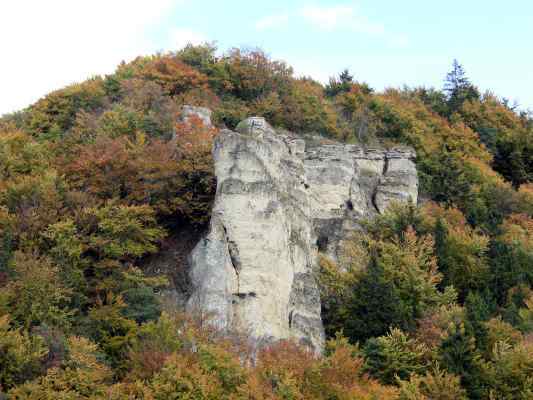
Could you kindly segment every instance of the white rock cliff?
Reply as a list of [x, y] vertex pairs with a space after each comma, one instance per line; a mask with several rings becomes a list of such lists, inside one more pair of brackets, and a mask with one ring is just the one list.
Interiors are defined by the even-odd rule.
[[190, 256], [190, 276], [193, 288], [187, 307], [190, 311], [204, 315], [219, 328], [244, 333], [257, 342], [290, 338], [295, 339], [319, 352], [323, 348], [324, 334], [320, 315], [321, 305], [315, 276], [318, 250], [335, 258], [348, 234], [356, 229], [360, 220], [384, 211], [392, 201], [417, 201], [418, 183], [412, 150], [370, 150], [354, 145], [312, 143], [296, 137], [276, 133], [262, 118], [250, 118], [238, 124], [237, 132], [222, 130], [216, 138], [213, 151], [217, 181], [217, 190], [208, 234], [197, 244]]

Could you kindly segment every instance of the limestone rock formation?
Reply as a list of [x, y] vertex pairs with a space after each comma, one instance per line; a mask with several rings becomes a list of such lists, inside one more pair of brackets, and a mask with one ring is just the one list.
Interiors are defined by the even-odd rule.
[[335, 258], [347, 233], [357, 228], [357, 221], [384, 211], [392, 200], [417, 202], [417, 179], [412, 150], [367, 150], [355, 145], [308, 143], [300, 138], [276, 133], [262, 118], [250, 118], [238, 124], [237, 131], [223, 130], [217, 136], [213, 150], [217, 183], [217, 191], [208, 233], [196, 246], [190, 256], [190, 277], [193, 288], [187, 307], [190, 311], [204, 315], [221, 329], [235, 330], [259, 341], [293, 338], [320, 352], [323, 346], [324, 334], [320, 314], [320, 299], [315, 277], [318, 249]]
[[203, 107], [189, 106], [191, 105], [185, 105], [182, 107], [181, 116], [182, 120], [187, 122], [193, 116], [198, 117], [207, 128], [212, 126], [211, 118], [212, 112], [210, 109]]
[[415, 154], [413, 150], [408, 148], [387, 150], [373, 149], [365, 149], [356, 145], [345, 145], [336, 143], [307, 147], [304, 158], [305, 177], [309, 188], [308, 193], [310, 201], [311, 215], [317, 245], [320, 251], [334, 259], [338, 259], [342, 252], [343, 242], [353, 232], [360, 228], [358, 223], [363, 219], [367, 219], [384, 212], [393, 201], [400, 202], [412, 201], [416, 205], [418, 194], [418, 183], [416, 167], [413, 161]]

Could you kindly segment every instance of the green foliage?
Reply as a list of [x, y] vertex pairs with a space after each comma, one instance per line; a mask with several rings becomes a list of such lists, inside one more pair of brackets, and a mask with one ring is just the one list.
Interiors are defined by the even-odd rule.
[[424, 207], [425, 223], [434, 234], [435, 240], [435, 247], [439, 270], [443, 275], [443, 285], [452, 285], [459, 291], [460, 299], [464, 299], [469, 292], [483, 288], [486, 283], [488, 268], [487, 254], [489, 242], [489, 238], [478, 230], [471, 228], [463, 215], [459, 210], [452, 208], [445, 209], [435, 204], [429, 203]]
[[482, 370], [482, 362], [481, 355], [476, 346], [476, 339], [466, 330], [464, 322], [450, 324], [447, 330], [447, 334], [441, 344], [439, 351], [439, 358], [442, 366], [446, 368], [450, 373], [461, 376], [463, 386], [467, 391], [470, 398], [477, 399], [486, 398], [486, 382]]
[[[533, 212], [533, 119], [490, 93], [480, 94], [456, 61], [442, 91], [431, 88], [390, 89], [377, 93], [365, 83], [356, 82], [347, 69], [325, 86], [309, 78], [295, 78], [291, 67], [257, 49], [231, 49], [221, 55], [212, 43], [123, 62], [112, 75], [94, 78], [51, 93], [25, 110], [0, 119], [0, 387], [10, 398], [69, 399], [91, 398], [292, 399], [466, 399], [531, 399], [532, 264]], [[336, 264], [322, 256], [320, 283], [325, 329], [330, 338], [344, 330], [347, 339], [337, 335], [320, 358], [291, 343], [282, 343], [253, 353], [254, 364], [242, 362], [253, 357], [247, 347], [183, 316], [163, 313], [158, 290], [167, 284], [166, 276], [144, 274], [145, 257], [158, 252], [167, 232], [201, 231], [209, 220], [216, 187], [211, 149], [218, 129], [204, 126], [200, 120], [177, 122], [183, 104], [211, 107], [215, 126], [232, 128], [249, 115], [265, 116], [271, 124], [298, 134], [311, 132], [348, 142], [381, 147], [408, 145], [416, 149], [420, 191], [423, 207], [393, 205], [389, 212], [363, 224], [363, 232], [347, 243], [346, 256]], [[368, 377], [368, 373], [391, 386], [386, 386]]]
[[12, 261], [13, 277], [4, 288], [4, 296], [5, 306], [14, 323], [28, 329], [34, 326], [43, 324], [60, 328], [68, 329], [73, 313], [68, 307], [71, 291], [64, 287], [60, 279], [58, 269], [49, 258], [33, 253], [26, 254], [19, 251], [15, 253]]
[[147, 253], [156, 252], [156, 244], [164, 235], [164, 231], [157, 227], [153, 210], [148, 206], [115, 206], [111, 204], [104, 207], [89, 209], [86, 212], [87, 221], [94, 221], [92, 226], [86, 227], [91, 232], [88, 243], [89, 247], [98, 253], [101, 258], [125, 259], [130, 257], [137, 258]]
[[348, 69], [345, 69], [339, 74], [338, 79], [334, 77], [330, 78], [329, 83], [324, 89], [327, 96], [334, 97], [340, 93], [349, 92], [354, 82], [353, 77], [350, 73]]
[[137, 326], [135, 322], [124, 315], [124, 311], [127, 306], [122, 297], [108, 294], [105, 299], [99, 301], [89, 310], [88, 319], [94, 340], [101, 344], [103, 350], [108, 357], [113, 367], [120, 373], [126, 368], [125, 361], [126, 357], [135, 337], [137, 330]]
[[491, 93], [486, 93], [477, 101], [469, 101], [464, 103], [459, 111], [462, 118], [468, 126], [479, 134], [481, 140], [494, 155], [493, 168], [501, 174], [516, 187], [531, 181], [533, 172], [532, 157], [533, 152], [532, 141], [533, 130], [528, 116], [524, 114], [517, 114], [503, 102], [499, 100]]
[[447, 95], [448, 105], [448, 111], [450, 115], [458, 111], [465, 101], [476, 100], [480, 97], [479, 91], [470, 82], [465, 73], [463, 66], [455, 59], [453, 62], [453, 68], [447, 75], [445, 80], [444, 91]]
[[497, 299], [500, 304], [504, 304], [508, 297], [509, 291], [513, 288], [522, 285], [533, 286], [533, 274], [530, 267], [533, 260], [533, 224], [531, 218], [524, 214], [515, 214], [508, 217], [500, 227], [500, 235], [496, 236], [492, 244], [491, 253], [491, 288]]
[[486, 349], [485, 351], [489, 348], [488, 337], [489, 333], [486, 324], [490, 317], [490, 316], [494, 314], [495, 306], [494, 304], [489, 304], [487, 293], [483, 296], [478, 292], [470, 292], [467, 297], [465, 303], [466, 317], [476, 338], [477, 346], [480, 350]]
[[15, 388], [9, 392], [10, 398], [19, 399], [65, 399], [65, 400], [102, 398], [105, 394], [107, 386], [110, 382], [111, 372], [108, 367], [101, 363], [96, 345], [81, 337], [69, 337], [68, 342], [68, 357], [62, 362], [60, 366], [49, 369], [45, 376]]
[[361, 340], [385, 334], [390, 326], [413, 330], [415, 321], [433, 308], [454, 302], [456, 293], [451, 287], [442, 292], [438, 288], [442, 278], [437, 269], [437, 261], [434, 251], [434, 243], [431, 235], [417, 234], [410, 224], [415, 223], [421, 224], [422, 218], [411, 206], [404, 207], [394, 207], [384, 215], [377, 218], [375, 223], [368, 224], [369, 235], [355, 240], [354, 245], [347, 254], [348, 262], [345, 284], [333, 294], [335, 307], [326, 314], [326, 318], [332, 321], [336, 329], [343, 328], [346, 335], [354, 341]]
[[12, 228], [13, 218], [9, 213], [4, 207], [0, 207], [0, 273], [2, 276], [2, 281], [8, 272], [8, 263], [12, 256], [13, 250], [13, 226]]
[[123, 313], [128, 319], [134, 320], [138, 323], [147, 322], [145, 321], [155, 320], [159, 317], [161, 310], [161, 306], [153, 287], [148, 286], [140, 286], [127, 289], [123, 292], [124, 300], [128, 306]]
[[530, 294], [528, 298], [525, 301], [525, 307], [520, 309], [518, 313], [520, 321], [519, 322], [519, 329], [524, 332], [527, 333], [533, 332], [533, 294]]
[[73, 125], [76, 115], [80, 110], [89, 111], [96, 111], [104, 106], [106, 99], [102, 78], [93, 78], [81, 84], [75, 84], [64, 89], [53, 92], [41, 99], [28, 109], [27, 122], [27, 127], [35, 136], [42, 135], [52, 138], [60, 136]]
[[107, 137], [111, 137], [111, 138], [123, 136], [129, 136], [135, 138], [135, 134], [140, 126], [141, 122], [136, 112], [119, 104], [110, 110], [103, 113], [98, 120], [98, 124], [101, 134]]
[[495, 345], [499, 342], [504, 342], [514, 346], [523, 340], [523, 335], [509, 323], [503, 321], [501, 317], [496, 317], [484, 323], [487, 334], [487, 340], [485, 358], [489, 358], [491, 355]]
[[34, 335], [30, 335], [27, 331], [20, 329], [13, 329], [10, 325], [10, 319], [7, 315], [0, 316], [0, 392], [6, 390], [31, 378], [41, 371], [41, 362], [47, 354], [47, 350], [41, 337]]
[[494, 346], [491, 361], [484, 366], [489, 384], [489, 393], [492, 398], [505, 399], [530, 399], [533, 395], [533, 345], [530, 340], [513, 346], [505, 342], [497, 342]]
[[399, 382], [401, 390], [399, 400], [424, 400], [428, 399], [435, 400], [467, 400], [466, 392], [461, 386], [459, 377], [448, 373], [440, 368], [437, 363], [433, 369], [422, 376], [412, 375], [408, 381], [403, 380]]
[[413, 374], [422, 375], [428, 368], [428, 363], [430, 360], [430, 350], [424, 345], [409, 337], [399, 329], [393, 329], [385, 336], [369, 339], [366, 343], [363, 350], [365, 357], [365, 370], [373, 376], [385, 384], [392, 384], [396, 382], [396, 379], [407, 379]]
[[352, 295], [344, 299], [339, 308], [332, 311], [336, 314], [334, 321], [341, 319], [336, 325], [336, 329], [343, 329], [346, 335], [353, 340], [364, 340], [371, 337], [382, 335], [392, 326], [403, 327], [410, 322], [407, 310], [403, 308], [399, 292], [391, 281], [387, 279], [382, 268], [376, 265], [371, 264], [365, 274], [349, 289]]
[[329, 104], [324, 97], [322, 87], [314, 81], [305, 78], [293, 81], [288, 91], [287, 95], [281, 97], [282, 112], [283, 118], [279, 123], [279, 125], [292, 131], [301, 132], [311, 132], [335, 137], [339, 135], [337, 128], [337, 117], [333, 109]]

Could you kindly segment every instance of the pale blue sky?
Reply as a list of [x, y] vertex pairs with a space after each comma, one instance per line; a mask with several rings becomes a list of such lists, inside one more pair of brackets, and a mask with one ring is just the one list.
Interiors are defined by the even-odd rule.
[[175, 49], [189, 42], [216, 41], [221, 50], [236, 46], [261, 47], [274, 58], [286, 60], [299, 75], [308, 75], [322, 81], [346, 67], [360, 80], [364, 80], [377, 89], [407, 85], [441, 86], [443, 78], [455, 57], [463, 64], [471, 80], [483, 90], [492, 89], [497, 95], [519, 101], [522, 108], [533, 108], [533, 2], [525, 0], [493, 1], [472, 0], [424, 1], [420, 0], [290, 1], [273, 0], [261, 2], [244, 1], [142, 0], [19, 0], [0, 2], [0, 48], [2, 59], [0, 70], [0, 114], [24, 107], [51, 90], [96, 74], [110, 73], [121, 59], [129, 60], [136, 55]]

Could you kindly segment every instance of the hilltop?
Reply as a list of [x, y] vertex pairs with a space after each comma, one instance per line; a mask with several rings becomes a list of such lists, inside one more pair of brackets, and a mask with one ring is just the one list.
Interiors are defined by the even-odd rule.
[[[256, 50], [231, 49], [219, 57], [214, 47], [208, 44], [123, 62], [112, 75], [94, 78], [50, 93], [27, 108], [0, 119], [0, 392], [12, 398], [75, 398], [314, 399], [349, 398], [528, 399], [533, 391], [533, 217], [533, 117], [491, 93], [480, 93], [456, 61], [441, 88], [401, 88], [377, 92], [346, 70], [323, 85], [311, 78], [295, 78], [291, 67]], [[275, 128], [267, 130], [292, 168], [304, 168], [288, 149], [301, 139], [332, 152], [315, 181], [324, 185], [321, 194], [327, 200], [328, 169], [343, 161], [349, 144], [364, 154], [380, 154], [385, 161], [399, 149], [416, 166], [418, 202], [390, 204], [357, 217], [358, 234], [342, 241], [343, 257], [332, 257], [320, 242], [315, 284], [306, 295], [320, 298], [312, 313], [320, 313], [327, 341], [321, 357], [290, 341], [281, 341], [261, 349], [249, 348], [246, 333], [221, 332], [209, 325], [207, 316], [182, 312], [177, 300], [162, 295], [170, 288], [187, 293], [191, 279], [184, 267], [191, 250], [213, 225], [211, 213], [218, 191], [212, 147], [222, 130], [228, 138], [250, 116], [262, 117]], [[184, 106], [208, 108], [210, 116], [183, 118]], [[290, 173], [289, 196], [300, 197], [295, 181], [306, 173]], [[288, 238], [297, 240], [309, 226], [293, 218], [288, 226], [301, 231]], [[346, 196], [346, 222], [361, 207]], [[387, 174], [384, 168], [372, 188], [375, 193]], [[292, 199], [282, 206], [291, 211], [299, 204]], [[269, 152], [258, 146], [258, 158]], [[363, 203], [372, 205], [374, 193]]]

